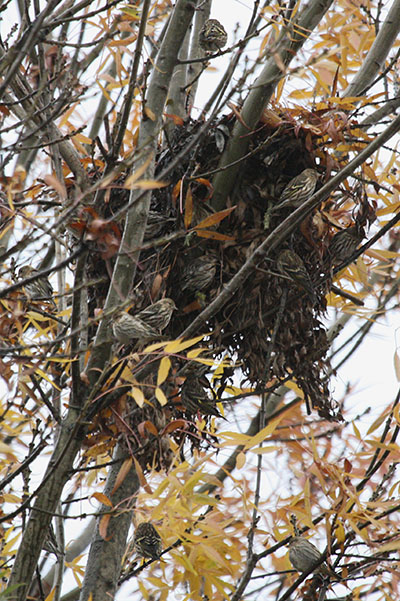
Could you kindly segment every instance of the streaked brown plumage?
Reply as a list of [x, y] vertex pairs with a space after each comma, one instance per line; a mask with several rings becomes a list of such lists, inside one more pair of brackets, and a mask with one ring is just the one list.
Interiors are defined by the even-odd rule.
[[173, 311], [177, 309], [173, 300], [169, 298], [164, 298], [151, 305], [150, 305], [135, 315], [136, 318], [142, 321], [159, 332], [162, 332], [168, 325], [171, 319]]
[[114, 337], [122, 344], [128, 344], [135, 340], [145, 341], [154, 339], [159, 337], [159, 332], [152, 327], [151, 326], [135, 316], [132, 316], [123, 310], [113, 315], [112, 322], [112, 328]]
[[216, 256], [209, 254], [205, 255], [197, 258], [190, 262], [185, 268], [182, 274], [181, 283], [181, 290], [183, 291], [196, 292], [208, 290], [216, 274], [217, 262]]
[[318, 549], [308, 540], [306, 538], [297, 536], [292, 539], [289, 544], [289, 559], [294, 568], [299, 572], [306, 572], [311, 571], [314, 567], [320, 573], [332, 577], [339, 578], [332, 569], [325, 562], [318, 565], [321, 561], [322, 555]]
[[151, 522], [142, 522], [137, 527], [134, 536], [134, 543], [135, 549], [138, 555], [145, 558], [155, 559], [153, 560], [159, 559], [162, 552], [162, 543], [161, 538], [157, 531]]
[[225, 46], [227, 42], [228, 37], [226, 32], [222, 24], [216, 19], [208, 19], [204, 24], [200, 32], [199, 37], [199, 44], [201, 48], [207, 52], [215, 52], [219, 50]]
[[298, 175], [289, 181], [289, 182], [281, 193], [278, 204], [274, 208], [286, 206], [299, 207], [311, 197], [315, 190], [318, 179], [318, 174], [316, 170], [309, 168], [304, 170]]
[[315, 301], [315, 294], [309, 274], [301, 258], [293, 251], [286, 249], [279, 254], [277, 261], [277, 266], [280, 272], [288, 277], [307, 292], [312, 300]]
[[[57, 308], [53, 298], [53, 288], [47, 277], [44, 276], [30, 282], [24, 286], [24, 290], [27, 297], [31, 300], [41, 300], [50, 302], [54, 308]], [[23, 280], [36, 275], [40, 272], [30, 266], [24, 266], [19, 269], [18, 276], [18, 280]]]
[[363, 228], [357, 225], [352, 226], [340, 231], [335, 234], [329, 244], [328, 251], [332, 265], [337, 265], [347, 261], [350, 256], [355, 252], [365, 235]]
[[168, 218], [163, 214], [156, 211], [150, 210], [148, 214], [148, 217], [145, 231], [144, 240], [150, 240], [160, 236], [169, 222], [175, 221], [171, 218]]

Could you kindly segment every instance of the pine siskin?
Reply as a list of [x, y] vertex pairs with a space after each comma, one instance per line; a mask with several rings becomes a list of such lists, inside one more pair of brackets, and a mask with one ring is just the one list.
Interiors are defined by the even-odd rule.
[[48, 534], [46, 538], [44, 543], [43, 550], [44, 550], [57, 556], [57, 558], [65, 554], [60, 550], [55, 534], [54, 530], [52, 525], [50, 523]]
[[336, 265], [347, 261], [350, 256], [355, 252], [365, 235], [363, 228], [357, 225], [354, 225], [338, 232], [335, 234], [329, 244], [328, 251], [332, 264]]
[[164, 298], [147, 307], [134, 316], [158, 332], [162, 332], [168, 325], [171, 319], [173, 311], [177, 309], [177, 308], [173, 300], [169, 298]]
[[112, 329], [114, 337], [122, 344], [128, 344], [137, 339], [142, 340], [151, 340], [159, 337], [159, 333], [151, 326], [140, 319], [136, 316], [132, 316], [123, 310], [113, 315], [112, 324]]
[[335, 573], [332, 568], [324, 563], [320, 564], [323, 555], [320, 552], [310, 541], [305, 538], [297, 536], [298, 537], [293, 537], [289, 544], [289, 559], [294, 568], [299, 572], [306, 572], [310, 571], [315, 567], [319, 573], [339, 578]]
[[309, 295], [313, 302], [315, 299], [315, 294], [309, 274], [301, 258], [294, 252], [288, 249], [281, 252], [277, 260], [277, 267], [282, 274], [287, 276], [299, 286], [305, 290]]
[[215, 52], [219, 50], [225, 46], [228, 38], [225, 29], [219, 21], [215, 19], [208, 19], [204, 24], [200, 32], [199, 37], [199, 44], [201, 48], [207, 52]]
[[144, 558], [157, 559], [160, 557], [162, 550], [162, 543], [161, 538], [157, 531], [151, 522], [143, 522], [138, 525], [134, 535], [134, 544], [137, 554]]
[[164, 214], [156, 211], [150, 210], [148, 216], [144, 238], [145, 241], [153, 239], [160, 236], [168, 223], [174, 221], [174, 219], [166, 217]]
[[[47, 277], [43, 276], [29, 283], [24, 286], [26, 297], [32, 300], [42, 300], [50, 302], [54, 308], [57, 308], [53, 298], [53, 288]], [[36, 275], [40, 272], [30, 266], [24, 266], [19, 269], [18, 276], [18, 280], [23, 280]]]
[[314, 192], [318, 178], [318, 174], [316, 170], [309, 168], [304, 170], [298, 175], [289, 181], [280, 196], [278, 205], [274, 208], [285, 206], [291, 206], [296, 208], [300, 206], [310, 198]]
[[208, 255], [202, 256], [195, 259], [184, 269], [181, 280], [181, 290], [184, 291], [195, 292], [208, 290], [215, 276], [217, 264], [217, 258], [209, 253]]

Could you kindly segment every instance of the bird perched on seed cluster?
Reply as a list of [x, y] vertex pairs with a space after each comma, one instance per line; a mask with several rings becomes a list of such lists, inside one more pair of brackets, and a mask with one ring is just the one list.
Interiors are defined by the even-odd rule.
[[350, 256], [354, 253], [365, 236], [364, 229], [360, 226], [356, 224], [343, 230], [341, 230], [335, 234], [330, 242], [328, 249], [329, 256], [332, 264], [337, 265], [347, 261]]
[[145, 558], [149, 558], [154, 560], [160, 557], [162, 550], [162, 543], [161, 538], [157, 531], [151, 522], [142, 522], [137, 526], [134, 536], [134, 546], [138, 555]]
[[169, 323], [171, 319], [173, 311], [177, 309], [177, 308], [173, 300], [169, 298], [164, 298], [147, 307], [134, 316], [141, 320], [159, 332], [163, 331]]
[[[53, 287], [46, 276], [42, 276], [33, 281], [26, 284], [24, 288], [26, 296], [31, 300], [42, 300], [50, 302], [54, 308], [57, 308], [53, 298]], [[29, 266], [24, 266], [19, 269], [18, 276], [18, 280], [23, 280], [38, 274], [38, 270]]]
[[151, 305], [133, 316], [122, 310], [116, 313], [113, 317], [112, 328], [114, 337], [122, 344], [129, 344], [133, 339], [144, 340], [151, 340], [157, 338], [169, 323], [173, 312], [176, 308], [174, 301], [168, 298], [165, 298]]
[[289, 206], [296, 208], [300, 206], [310, 198], [314, 192], [319, 177], [317, 171], [311, 168], [307, 168], [298, 175], [292, 179], [291, 179], [282, 192], [279, 199], [279, 203], [273, 209]]
[[286, 276], [307, 292], [313, 302], [315, 299], [315, 294], [309, 274], [301, 258], [293, 251], [286, 249], [279, 254], [277, 261], [277, 267], [282, 274]]
[[226, 32], [224, 28], [220, 22], [216, 19], [208, 19], [204, 24], [200, 32], [199, 37], [199, 44], [202, 49], [210, 53], [218, 51], [226, 45], [228, 37]]
[[181, 283], [181, 291], [195, 292], [204, 291], [208, 289], [215, 277], [217, 265], [217, 256], [210, 254], [206, 254], [195, 259], [190, 263], [185, 268], [182, 274]]
[[322, 555], [320, 552], [310, 541], [303, 537], [296, 536], [292, 538], [289, 544], [289, 559], [294, 568], [299, 572], [306, 572], [311, 571], [314, 567], [321, 574], [334, 577], [338, 580], [338, 576], [326, 563], [321, 563]]

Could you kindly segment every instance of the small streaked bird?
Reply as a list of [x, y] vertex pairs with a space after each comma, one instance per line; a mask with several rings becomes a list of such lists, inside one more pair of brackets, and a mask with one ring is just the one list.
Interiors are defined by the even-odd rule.
[[354, 253], [365, 236], [363, 228], [357, 225], [354, 225], [343, 230], [338, 231], [331, 240], [328, 249], [328, 251], [332, 265], [337, 265], [347, 261], [350, 256]]
[[144, 558], [149, 558], [154, 560], [159, 559], [162, 552], [162, 543], [161, 538], [157, 531], [151, 522], [142, 522], [137, 527], [134, 536], [134, 546], [138, 555]]
[[177, 308], [173, 300], [169, 298], [164, 298], [147, 307], [135, 315], [134, 317], [138, 319], [157, 331], [162, 332], [168, 325], [171, 319], [173, 311], [177, 309]]
[[315, 299], [315, 294], [309, 274], [301, 258], [293, 251], [286, 249], [280, 253], [277, 259], [277, 264], [278, 270], [307, 292], [313, 302]]
[[175, 219], [167, 217], [162, 213], [150, 210], [148, 214], [148, 217], [144, 236], [144, 240], [147, 241], [155, 238], [160, 236], [166, 226], [170, 223]]
[[295, 208], [299, 207], [313, 195], [319, 177], [317, 171], [311, 168], [307, 168], [298, 175], [289, 181], [289, 182], [281, 193], [278, 204], [274, 208], [280, 208], [284, 206], [291, 206]]
[[222, 24], [216, 19], [208, 19], [204, 24], [200, 32], [199, 37], [199, 44], [202, 49], [207, 52], [215, 52], [219, 50], [225, 46], [227, 42], [228, 37], [226, 32]]
[[114, 337], [122, 344], [128, 344], [135, 340], [146, 341], [154, 339], [159, 337], [159, 332], [152, 327], [151, 326], [135, 316], [133, 316], [122, 310], [115, 313], [112, 318], [112, 329]]
[[292, 565], [297, 571], [302, 573], [310, 571], [314, 568], [321, 574], [341, 579], [326, 563], [321, 563], [322, 555], [320, 552], [310, 541], [303, 537], [296, 536], [292, 538], [289, 544], [289, 559]]
[[192, 292], [204, 291], [208, 289], [212, 283], [216, 273], [217, 263], [217, 257], [208, 253], [207, 255], [201, 256], [195, 259], [184, 268], [181, 279], [181, 290]]
[[[28, 299], [33, 300], [41, 300], [50, 302], [53, 308], [57, 308], [56, 304], [53, 298], [53, 288], [47, 277], [43, 276], [25, 285], [24, 288], [25, 293]], [[40, 272], [30, 266], [24, 266], [19, 269], [18, 276], [18, 280], [23, 280], [36, 275]]]

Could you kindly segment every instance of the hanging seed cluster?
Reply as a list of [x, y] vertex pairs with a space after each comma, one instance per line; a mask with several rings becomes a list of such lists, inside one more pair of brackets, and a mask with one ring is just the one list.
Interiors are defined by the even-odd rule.
[[[216, 123], [188, 153], [183, 151], [202, 125], [192, 121], [177, 129], [168, 149], [160, 152], [157, 160], [156, 175], [163, 172], [183, 150], [182, 158], [166, 177], [168, 185], [153, 192], [144, 243], [135, 277], [131, 284], [132, 315], [165, 296], [174, 300], [177, 309], [163, 335], [174, 340], [217, 295], [242, 266], [254, 250], [294, 208], [286, 206], [273, 212], [283, 190], [290, 180], [306, 169], [313, 168], [319, 171], [318, 188], [325, 180], [327, 159], [310, 137], [290, 124], [279, 128], [261, 127], [251, 140], [250, 155], [243, 163], [230, 205], [236, 208], [221, 221], [201, 230], [212, 232], [201, 238], [194, 228], [216, 212], [212, 208], [211, 173], [216, 167], [233, 125], [233, 116], [228, 116]], [[306, 219], [267, 259], [260, 263], [241, 288], [198, 333], [208, 333], [210, 356], [218, 357], [225, 349], [235, 354], [245, 379], [258, 386], [293, 379], [303, 392], [309, 412], [314, 408], [322, 417], [333, 420], [340, 419], [340, 412], [328, 389], [328, 341], [322, 320], [326, 307], [325, 297], [330, 288], [332, 263], [327, 248], [335, 230], [317, 211]], [[192, 426], [198, 396], [198, 413], [215, 416], [218, 393], [209, 390], [199, 378], [190, 385], [176, 376], [185, 365], [177, 360], [165, 390], [168, 398], [167, 419], [183, 418], [190, 424], [179, 440], [183, 441]], [[90, 310], [103, 306], [114, 258], [104, 258], [97, 248], [89, 256], [88, 281], [103, 280], [89, 288]], [[312, 287], [312, 295], [278, 270], [277, 260], [281, 252], [288, 249], [300, 256]], [[111, 219], [129, 202], [129, 192], [122, 187], [126, 175], [122, 174], [109, 195], [96, 209], [103, 218]], [[358, 210], [351, 213], [351, 220], [365, 221], [365, 200], [361, 189], [352, 198]], [[134, 428], [150, 416], [136, 408], [130, 425]], [[123, 217], [115, 220], [116, 229], [123, 232]], [[214, 239], [213, 232], [224, 235], [225, 239]], [[225, 387], [224, 375], [220, 382], [220, 392]], [[179, 238], [168, 238], [179, 231]]]

